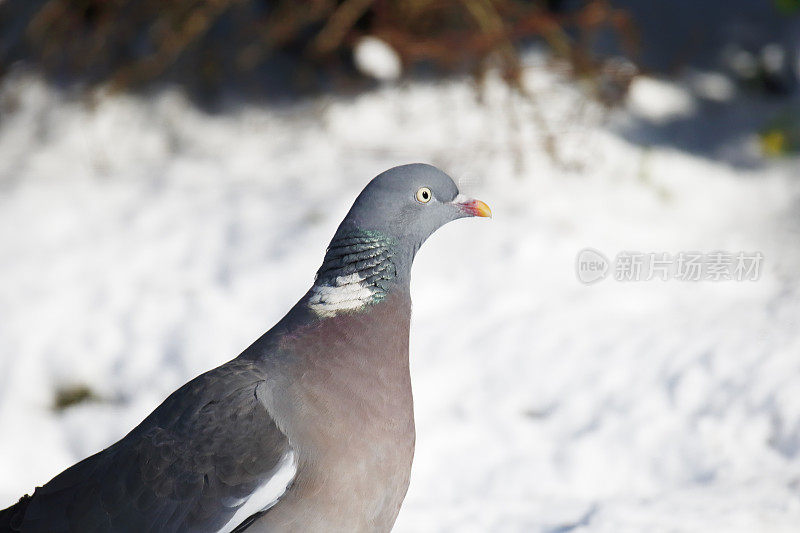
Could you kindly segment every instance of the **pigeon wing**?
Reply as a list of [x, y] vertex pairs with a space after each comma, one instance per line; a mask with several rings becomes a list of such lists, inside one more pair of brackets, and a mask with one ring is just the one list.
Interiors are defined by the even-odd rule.
[[249, 516], [273, 505], [291, 482], [296, 469], [294, 453], [287, 439], [256, 395], [256, 390], [266, 379], [252, 362], [236, 359], [193, 380], [176, 391], [136, 428], [119, 442], [73, 466], [36, 491], [29, 503], [21, 527], [24, 532], [110, 531], [131, 532], [231, 531]]

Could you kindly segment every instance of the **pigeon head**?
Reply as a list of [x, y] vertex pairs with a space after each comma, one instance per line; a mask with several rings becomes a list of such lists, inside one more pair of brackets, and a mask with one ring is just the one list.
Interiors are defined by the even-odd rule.
[[470, 216], [491, 217], [491, 211], [485, 203], [462, 196], [452, 178], [437, 168], [424, 164], [410, 164], [389, 169], [373, 179], [359, 195], [331, 241], [310, 296], [309, 305], [319, 316], [333, 316], [341, 312], [356, 310], [381, 300], [394, 287], [408, 287], [411, 265], [418, 249], [433, 232], [450, 221]]
[[434, 166], [423, 164], [410, 164], [392, 168], [375, 177], [362, 191], [337, 231], [337, 236], [355, 232], [373, 232], [394, 240], [398, 251], [409, 252], [413, 255], [430, 235], [446, 223], [460, 218], [473, 216], [490, 217], [492, 212], [484, 202], [467, 198], [459, 193], [458, 188], [451, 177]]

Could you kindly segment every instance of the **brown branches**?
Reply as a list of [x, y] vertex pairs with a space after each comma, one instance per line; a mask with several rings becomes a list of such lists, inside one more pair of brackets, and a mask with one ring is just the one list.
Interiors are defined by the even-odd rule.
[[40, 7], [23, 12], [32, 15], [26, 23], [25, 46], [29, 57], [45, 69], [97, 83], [111, 82], [115, 88], [133, 87], [164, 78], [195, 86], [226, 81], [232, 76], [246, 77], [274, 68], [273, 58], [280, 55], [296, 68], [312, 73], [330, 71], [363, 35], [373, 35], [385, 41], [397, 52], [408, 72], [424, 64], [442, 73], [471, 72], [479, 75], [490, 66], [500, 66], [503, 78], [512, 85], [520, 86], [520, 48], [537, 39], [545, 44], [573, 75], [601, 94], [606, 61], [593, 55], [591, 44], [594, 33], [608, 31], [617, 36], [621, 47], [633, 55], [637, 37], [627, 13], [611, 6], [607, 0], [586, 0], [579, 8], [562, 12], [549, 10], [538, 0], [270, 0], [40, 0]]

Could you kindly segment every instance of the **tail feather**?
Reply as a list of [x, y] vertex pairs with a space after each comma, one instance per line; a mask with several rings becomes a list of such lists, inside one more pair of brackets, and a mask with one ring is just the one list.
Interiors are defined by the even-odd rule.
[[0, 511], [0, 533], [12, 533], [19, 532], [22, 522], [31, 499], [31, 495], [24, 495], [17, 503], [6, 509]]

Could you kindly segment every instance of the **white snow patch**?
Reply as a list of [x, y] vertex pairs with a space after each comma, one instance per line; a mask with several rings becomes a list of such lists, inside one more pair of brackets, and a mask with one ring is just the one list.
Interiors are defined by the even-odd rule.
[[728, 102], [736, 96], [736, 87], [733, 81], [727, 76], [721, 73], [715, 72], [708, 72], [696, 71], [690, 73], [687, 77], [688, 84], [698, 96], [702, 97], [715, 102], [722, 103]]
[[784, 48], [782, 45], [775, 43], [771, 43], [764, 46], [761, 51], [761, 61], [766, 71], [771, 74], [778, 74], [784, 69], [786, 60], [786, 53]]
[[628, 101], [628, 109], [636, 115], [657, 123], [691, 115], [696, 110], [696, 104], [692, 96], [685, 88], [670, 82], [645, 76], [637, 76], [632, 82], [629, 90]]
[[379, 80], [388, 81], [395, 80], [400, 77], [402, 70], [402, 65], [400, 57], [394, 49], [387, 43], [381, 39], [372, 36], [368, 36], [360, 39], [356, 44], [354, 48], [354, 59], [356, 67], [364, 74]]

